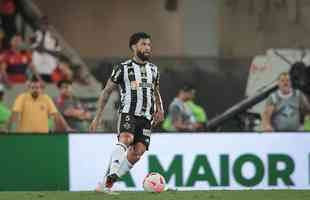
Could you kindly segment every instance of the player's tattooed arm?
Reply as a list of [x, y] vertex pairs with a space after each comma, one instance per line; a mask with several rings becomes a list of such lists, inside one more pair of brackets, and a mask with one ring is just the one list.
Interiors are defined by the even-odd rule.
[[155, 88], [155, 96], [156, 110], [154, 114], [154, 125], [156, 125], [164, 120], [164, 112], [162, 100], [159, 90], [159, 83]]
[[155, 94], [155, 99], [156, 109], [153, 118], [153, 125], [156, 126], [156, 125], [164, 120], [164, 112], [162, 100], [160, 93], [160, 87], [159, 85], [160, 75], [159, 71], [158, 71], [156, 79], [155, 87], [155, 91], [154, 96]]
[[102, 114], [105, 107], [113, 90], [115, 90], [117, 88], [117, 84], [116, 84], [109, 79], [105, 87], [102, 91], [99, 98], [98, 104], [98, 108], [96, 116], [98, 116], [100, 119], [101, 114]]
[[90, 129], [91, 131], [95, 131], [97, 127], [98, 123], [100, 120], [105, 107], [113, 90], [114, 90], [117, 88], [117, 84], [113, 82], [109, 79], [105, 87], [102, 91], [99, 98], [98, 102], [98, 106], [96, 115], [92, 123], [91, 124]]
[[164, 113], [163, 105], [162, 100], [160, 93], [160, 75], [159, 70], [156, 78], [155, 89], [155, 98], [156, 108], [156, 112], [160, 111]]
[[156, 111], [159, 111], [164, 112], [162, 100], [159, 89], [159, 87], [158, 85], [155, 89], [155, 99], [156, 107]]

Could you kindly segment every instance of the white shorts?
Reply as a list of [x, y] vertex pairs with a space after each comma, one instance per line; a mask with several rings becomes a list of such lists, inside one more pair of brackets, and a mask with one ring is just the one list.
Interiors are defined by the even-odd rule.
[[40, 53], [36, 51], [34, 51], [32, 56], [32, 60], [35, 67], [39, 74], [52, 74], [56, 68], [58, 63], [58, 62], [56, 58], [46, 53]]

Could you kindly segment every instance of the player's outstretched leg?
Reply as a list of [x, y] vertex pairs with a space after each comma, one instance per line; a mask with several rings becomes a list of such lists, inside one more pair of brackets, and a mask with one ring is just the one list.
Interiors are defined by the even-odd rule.
[[129, 147], [127, 154], [127, 155], [124, 159], [120, 166], [119, 170], [117, 173], [119, 177], [120, 177], [126, 174], [133, 166], [136, 162], [138, 162], [146, 150], [146, 146], [143, 143], [139, 142]]
[[115, 181], [116, 182], [120, 176], [118, 173], [120, 168], [121, 164], [126, 157], [127, 148], [133, 141], [134, 136], [130, 133], [124, 132], [119, 135], [119, 140], [111, 154], [110, 165], [107, 172], [105, 177], [104, 178], [103, 183], [99, 183], [98, 187], [96, 189], [97, 192], [105, 192], [111, 189]]

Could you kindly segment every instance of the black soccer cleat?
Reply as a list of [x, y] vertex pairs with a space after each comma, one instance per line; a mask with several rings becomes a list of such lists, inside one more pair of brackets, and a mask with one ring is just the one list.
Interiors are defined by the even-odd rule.
[[105, 186], [108, 188], [112, 188], [114, 183], [118, 180], [119, 180], [119, 179], [118, 175], [114, 173], [115, 174], [112, 174], [108, 175], [106, 181]]

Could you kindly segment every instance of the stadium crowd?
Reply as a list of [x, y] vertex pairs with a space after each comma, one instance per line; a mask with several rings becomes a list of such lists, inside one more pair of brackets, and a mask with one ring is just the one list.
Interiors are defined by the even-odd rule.
[[[87, 122], [92, 118], [91, 113], [87, 111], [79, 101], [72, 95], [72, 82], [78, 82], [84, 84], [89, 84], [81, 74], [83, 70], [81, 66], [73, 63], [62, 51], [61, 45], [58, 40], [49, 29], [48, 17], [44, 16], [36, 22], [39, 26], [28, 38], [17, 30], [21, 29], [17, 27], [16, 18], [20, 8], [15, 0], [1, 0], [0, 3], [0, 128], [2, 133], [12, 132], [17, 133], [40, 133], [72, 131], [87, 131]], [[8, 93], [19, 87], [24, 89], [15, 96], [15, 102], [12, 107], [4, 103], [4, 99]], [[54, 85], [58, 87], [59, 91], [59, 96], [54, 99], [45, 93], [45, 88], [49, 85]], [[10, 99], [11, 103], [14, 99]]]

